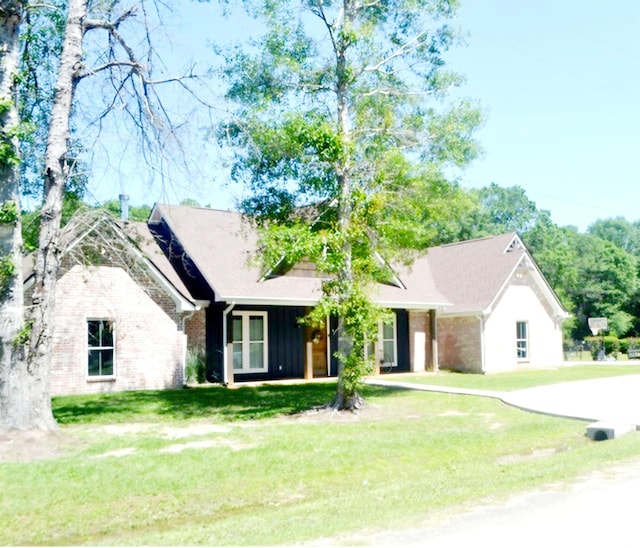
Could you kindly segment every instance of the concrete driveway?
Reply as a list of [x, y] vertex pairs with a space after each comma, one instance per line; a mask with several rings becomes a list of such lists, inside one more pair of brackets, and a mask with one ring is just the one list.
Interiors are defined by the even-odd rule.
[[[594, 547], [640, 547], [640, 534], [637, 523], [640, 500], [640, 455], [638, 460], [619, 467], [607, 467], [565, 486], [517, 495], [503, 504], [481, 506], [469, 512], [455, 514], [424, 527], [406, 531], [391, 532], [366, 538], [360, 545], [447, 548], [488, 545], [494, 548], [512, 547], [569, 546]], [[456, 393], [497, 398], [508, 404], [528, 411], [588, 421], [600, 421], [625, 424], [640, 428], [640, 375], [616, 377], [564, 383], [508, 392], [474, 391], [393, 382], [394, 385], [419, 390]], [[387, 384], [392, 382], [384, 379], [370, 379], [371, 384]]]
[[415, 390], [461, 394], [495, 398], [507, 404], [529, 411], [588, 421], [607, 421], [623, 423], [640, 427], [640, 374], [581, 381], [569, 382], [507, 392], [464, 389], [413, 383], [406, 383], [396, 379], [373, 378], [368, 380], [367, 384], [402, 387]]
[[640, 427], [640, 374], [563, 383], [514, 391], [501, 394], [500, 399], [506, 403], [526, 410], [553, 415], [590, 421], [607, 421], [625, 423]]

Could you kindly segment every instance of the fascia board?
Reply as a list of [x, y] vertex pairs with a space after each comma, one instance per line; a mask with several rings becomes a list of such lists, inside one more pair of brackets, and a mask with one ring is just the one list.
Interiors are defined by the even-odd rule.
[[290, 298], [290, 299], [278, 297], [270, 298], [243, 296], [217, 296], [216, 302], [221, 302], [234, 303], [235, 305], [258, 306], [314, 306], [319, 303], [317, 299], [308, 299]]
[[[268, 298], [256, 298], [248, 296], [220, 296], [215, 300], [218, 302], [232, 302], [236, 305], [275, 306], [314, 306], [318, 304], [319, 299], [307, 299], [293, 298], [289, 299], [280, 297]], [[418, 302], [410, 302], [380, 301], [374, 300], [373, 303], [389, 308], [412, 310], [440, 310], [452, 304], [448, 302], [436, 302], [432, 303]]]
[[[219, 295], [215, 285], [196, 261], [193, 256], [178, 237], [175, 230], [170, 221], [170, 211], [163, 214], [162, 208], [156, 204], [149, 218], [149, 224], [159, 224], [165, 222], [170, 231], [172, 237], [182, 246], [184, 253], [188, 256], [195, 266], [200, 274], [204, 279], [214, 295]], [[217, 299], [221, 301], [225, 299]]]
[[438, 313], [438, 317], [475, 317], [480, 316], [487, 317], [490, 313], [490, 309], [483, 310], [472, 310], [461, 312], [448, 312], [445, 310]]

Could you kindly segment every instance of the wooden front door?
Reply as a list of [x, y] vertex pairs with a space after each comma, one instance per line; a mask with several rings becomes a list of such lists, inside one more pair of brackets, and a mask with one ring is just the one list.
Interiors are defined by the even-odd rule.
[[325, 328], [319, 329], [308, 329], [308, 341], [310, 342], [311, 350], [311, 359], [312, 363], [313, 377], [327, 377], [327, 333]]

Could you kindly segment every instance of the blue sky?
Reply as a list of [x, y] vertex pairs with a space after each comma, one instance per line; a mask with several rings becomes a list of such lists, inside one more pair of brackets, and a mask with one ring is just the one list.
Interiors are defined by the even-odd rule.
[[520, 185], [540, 209], [550, 210], [554, 221], [560, 225], [574, 225], [583, 230], [596, 219], [622, 216], [631, 221], [640, 219], [640, 4], [636, 0], [465, 0], [458, 21], [469, 33], [468, 47], [451, 53], [448, 61], [467, 77], [465, 93], [480, 100], [486, 112], [486, 124], [477, 134], [485, 153], [464, 174], [463, 183], [465, 187], [484, 186], [493, 181], [502, 186]]
[[[459, 93], [479, 101], [485, 113], [485, 123], [477, 134], [484, 153], [462, 175], [461, 184], [466, 188], [485, 186], [493, 182], [505, 187], [520, 185], [540, 209], [550, 210], [553, 221], [562, 226], [573, 225], [584, 231], [594, 220], [622, 216], [631, 221], [640, 219], [640, 29], [640, 0], [462, 0], [459, 15], [455, 23], [468, 33], [467, 46], [450, 51], [446, 58], [450, 67], [466, 76], [467, 81]], [[126, 190], [135, 205], [193, 197], [202, 203], [219, 208], [232, 207], [231, 196], [220, 179], [213, 182], [206, 176], [195, 186], [177, 184], [172, 188], [154, 188], [136, 181], [140, 170], [123, 168], [116, 178], [96, 177], [95, 197], [102, 201]], [[183, 61], [193, 57], [206, 61], [206, 42], [227, 33], [243, 32], [226, 23], [223, 32], [219, 27], [213, 4], [188, 4], [182, 26], [173, 37], [173, 47]], [[203, 172], [210, 175], [219, 170], [220, 160], [214, 156], [203, 160]]]

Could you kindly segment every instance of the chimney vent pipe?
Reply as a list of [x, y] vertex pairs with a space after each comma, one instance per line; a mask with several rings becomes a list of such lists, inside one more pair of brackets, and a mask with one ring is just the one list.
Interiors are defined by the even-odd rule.
[[120, 216], [121, 220], [125, 221], [125, 222], [129, 220], [129, 196], [125, 194], [119, 194], [120, 206]]

